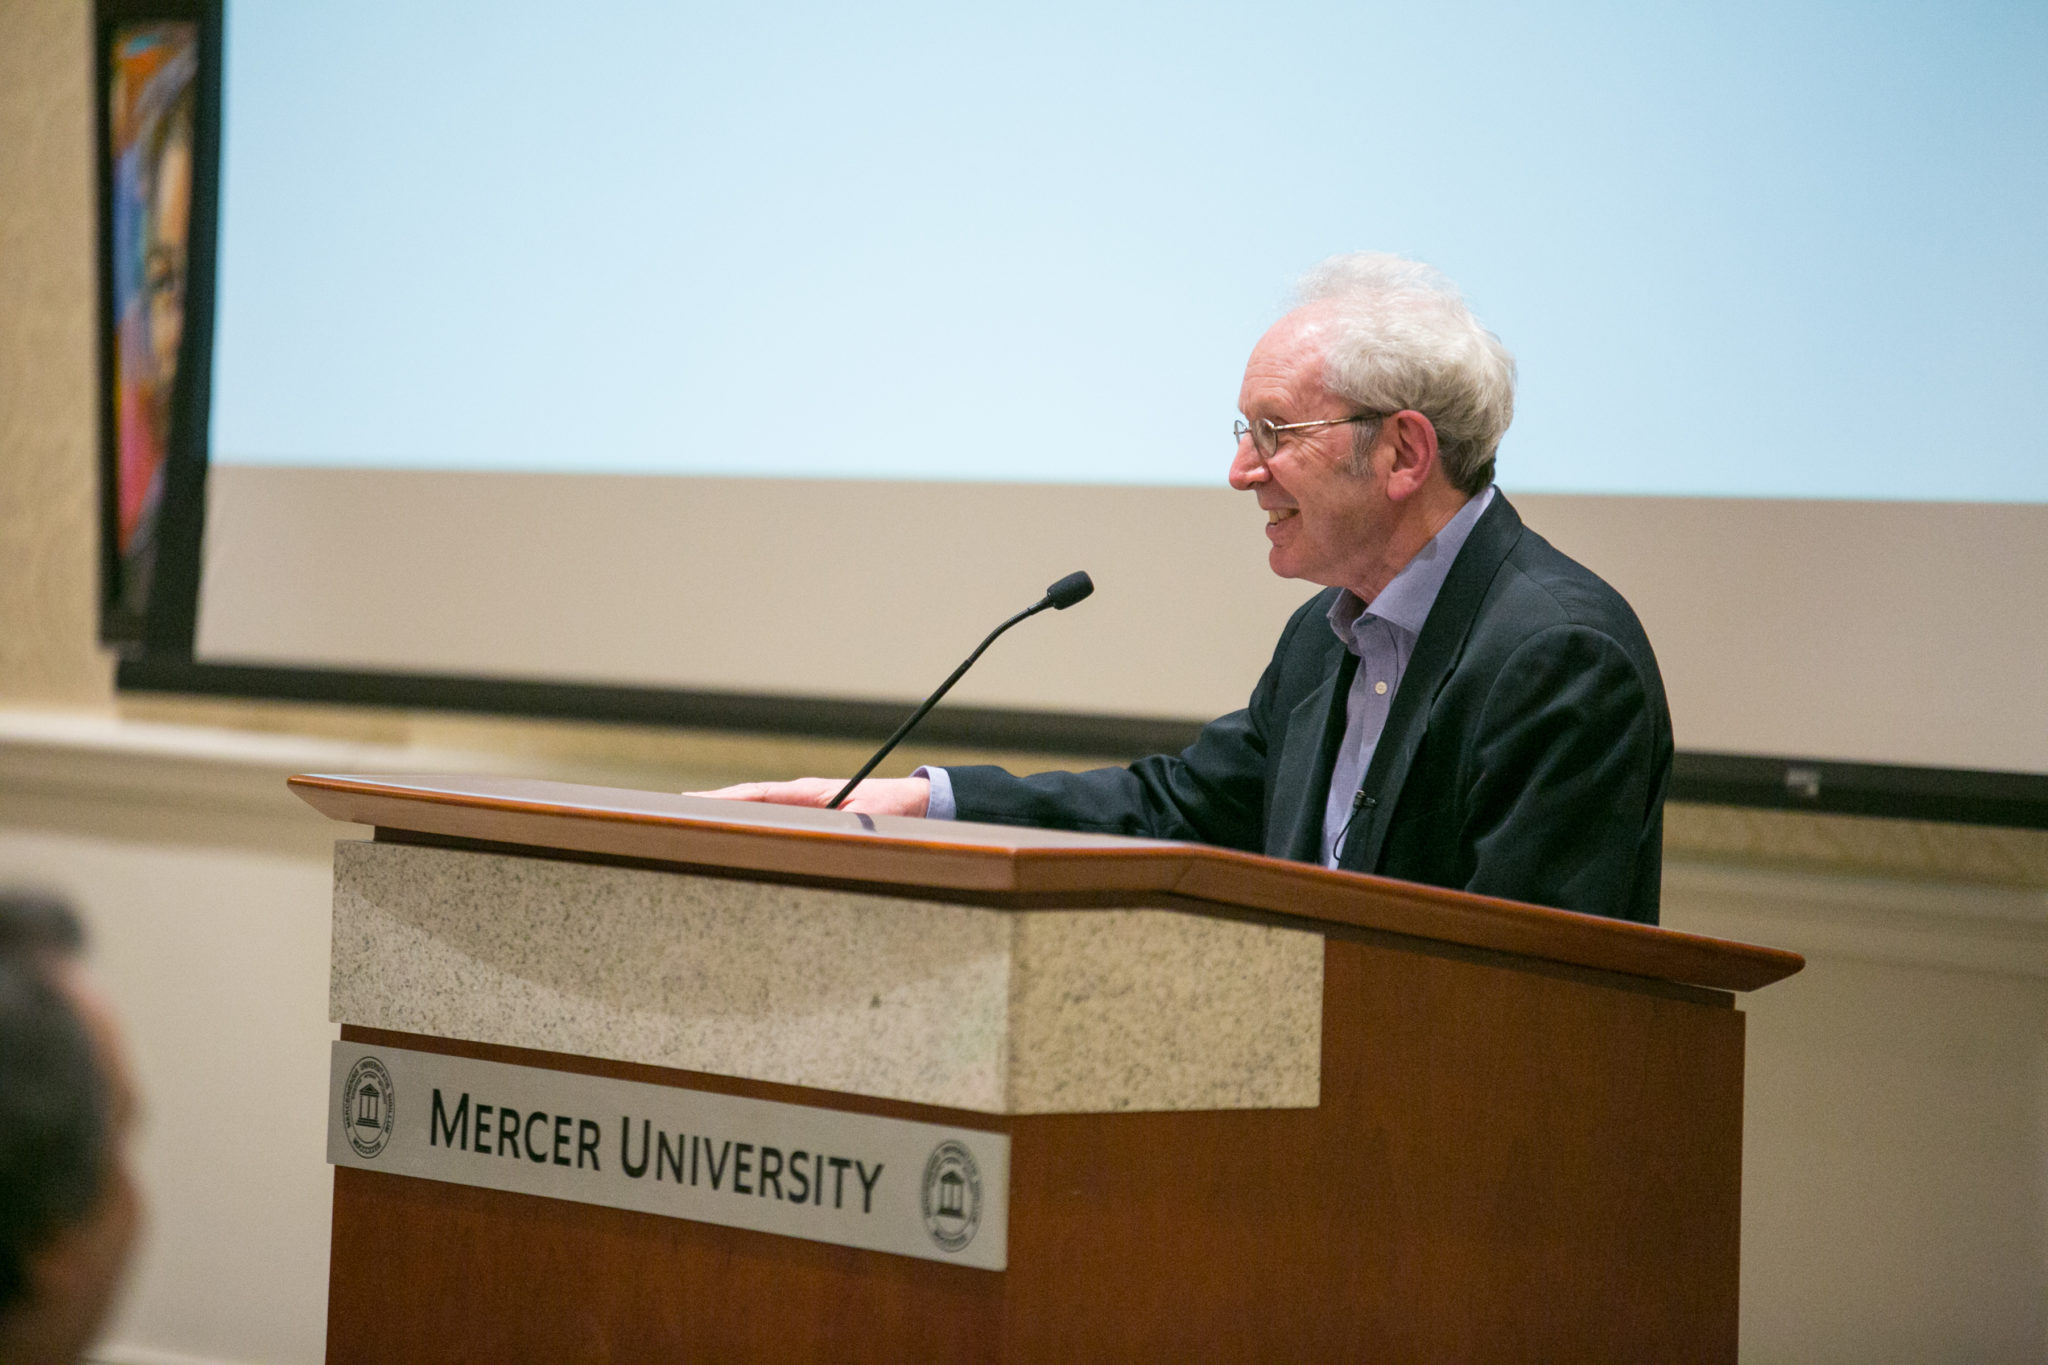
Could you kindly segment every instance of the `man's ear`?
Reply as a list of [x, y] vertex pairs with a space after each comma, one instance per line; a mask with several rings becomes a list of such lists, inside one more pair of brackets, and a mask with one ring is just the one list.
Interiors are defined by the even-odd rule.
[[1411, 497], [1426, 484], [1438, 462], [1438, 442], [1433, 423], [1422, 413], [1412, 410], [1401, 410], [1384, 419], [1381, 441], [1391, 445], [1393, 453], [1386, 489], [1388, 498], [1399, 503]]

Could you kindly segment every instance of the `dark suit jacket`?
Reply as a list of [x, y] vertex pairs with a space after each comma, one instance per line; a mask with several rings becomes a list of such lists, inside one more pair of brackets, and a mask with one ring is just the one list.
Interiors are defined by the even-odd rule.
[[[1671, 727], [1657, 664], [1637, 618], [1616, 591], [1526, 528], [1505, 498], [1497, 495], [1459, 552], [1420, 634], [1365, 778], [1340, 866], [1423, 883], [1653, 923], [1657, 920], [1663, 809], [1674, 754]], [[1327, 589], [1294, 613], [1247, 708], [1213, 721], [1181, 755], [1149, 757], [1124, 768], [1018, 777], [992, 767], [949, 767], [959, 818], [1194, 841], [1316, 862], [1330, 777], [1345, 725], [1345, 699], [1357, 663], [1324, 619], [1338, 589]]]

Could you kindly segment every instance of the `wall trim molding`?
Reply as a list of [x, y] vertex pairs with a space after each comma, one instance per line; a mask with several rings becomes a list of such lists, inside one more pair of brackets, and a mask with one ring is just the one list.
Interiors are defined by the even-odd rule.
[[2048, 890], [1979, 885], [1950, 881], [1914, 880], [1667, 859], [1663, 883], [1663, 923], [1671, 928], [1786, 948], [1813, 957], [1836, 957], [1925, 967], [2048, 978]]
[[223, 1358], [166, 1351], [132, 1344], [108, 1343], [89, 1350], [84, 1358], [88, 1365], [241, 1365]]
[[145, 842], [190, 843], [246, 848], [289, 855], [326, 857], [334, 839], [350, 831], [319, 816], [289, 793], [284, 780], [296, 771], [329, 770], [501, 772], [512, 765], [506, 757], [280, 735], [252, 734], [123, 720], [109, 712], [0, 710], [0, 824]]

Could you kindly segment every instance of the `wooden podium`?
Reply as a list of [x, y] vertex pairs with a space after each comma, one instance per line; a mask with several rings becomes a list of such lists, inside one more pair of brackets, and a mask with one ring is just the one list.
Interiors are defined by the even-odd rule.
[[1736, 1357], [1744, 1022], [1731, 997], [1800, 970], [1794, 954], [1192, 845], [746, 805], [643, 792], [480, 778], [298, 776], [292, 787], [327, 816], [376, 828], [375, 842], [338, 844], [333, 1004], [345, 1048], [387, 1048], [971, 1130], [1008, 1137], [1006, 1268], [995, 1270], [701, 1221], [337, 1165], [327, 1357], [331, 1360], [1048, 1361], [1735, 1361]]

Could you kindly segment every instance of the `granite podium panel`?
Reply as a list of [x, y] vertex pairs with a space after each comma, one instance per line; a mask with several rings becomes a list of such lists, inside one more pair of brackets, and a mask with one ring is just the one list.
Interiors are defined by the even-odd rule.
[[[369, 1120], [378, 1056], [433, 1078], [431, 1104], [403, 1071], [417, 1174], [396, 1174], [340, 1145], [330, 1297], [330, 1358], [820, 1360], [1735, 1359], [1743, 1024], [1732, 997], [1799, 970], [1795, 955], [1191, 845], [777, 808], [558, 784], [463, 778], [300, 777], [294, 789], [334, 818], [376, 826], [376, 841], [337, 844], [332, 1009], [342, 1027], [336, 1109], [363, 1151], [386, 1140]], [[910, 1231], [858, 1234], [848, 1179], [874, 1174], [863, 1192]], [[578, 1104], [586, 1153], [548, 1144], [535, 1116]], [[967, 1189], [1002, 1216], [1000, 1247], [971, 1225]], [[709, 1180], [732, 1152], [748, 1175], [744, 1201]], [[701, 1184], [685, 1183], [685, 1133], [708, 1157]], [[826, 1202], [824, 1151], [849, 1153]]]
[[332, 1017], [365, 1026], [631, 1061], [997, 1114], [1314, 1106], [1318, 1091], [1323, 959], [1322, 936], [1306, 930], [1144, 909], [1001, 909], [909, 897], [391, 843], [342, 842], [336, 845]]

